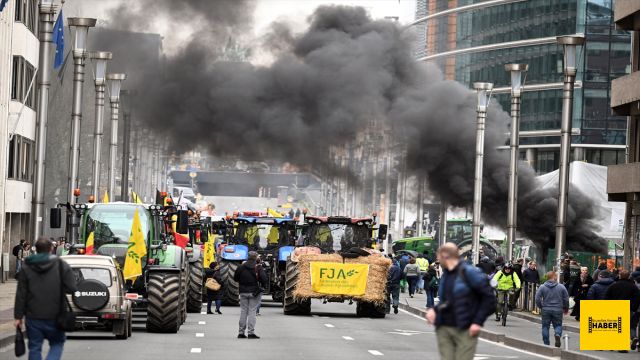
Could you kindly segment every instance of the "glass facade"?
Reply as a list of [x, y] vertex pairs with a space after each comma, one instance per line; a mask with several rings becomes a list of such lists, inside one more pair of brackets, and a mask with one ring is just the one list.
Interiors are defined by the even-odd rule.
[[[529, 39], [537, 39], [584, 32], [586, 41], [579, 51], [581, 57], [577, 78], [583, 85], [575, 91], [573, 128], [580, 128], [580, 135], [575, 135], [572, 140], [574, 144], [583, 144], [584, 150], [573, 155], [575, 159], [606, 165], [624, 162], [624, 146], [626, 142], [626, 118], [612, 115], [610, 107], [610, 81], [629, 72], [630, 36], [627, 32], [616, 30], [613, 23], [612, 0], [530, 0], [497, 5], [464, 12], [456, 12], [429, 20], [418, 32], [427, 31], [423, 36], [418, 36], [416, 54], [433, 55], [448, 51]], [[529, 63], [526, 85], [562, 82], [562, 47], [554, 43], [547, 44], [468, 53], [434, 59], [449, 79], [454, 79], [469, 86], [475, 81], [492, 81], [496, 87], [509, 86], [510, 78], [503, 65], [510, 63]], [[523, 93], [521, 119], [521, 131], [559, 129], [562, 109], [561, 89]], [[520, 144], [526, 147], [538, 147], [534, 162], [539, 173], [555, 170], [558, 165], [558, 151], [559, 137], [523, 137]], [[484, 1], [480, 0], [418, 0], [416, 18], [446, 10]], [[509, 109], [509, 94], [495, 96], [505, 109]]]

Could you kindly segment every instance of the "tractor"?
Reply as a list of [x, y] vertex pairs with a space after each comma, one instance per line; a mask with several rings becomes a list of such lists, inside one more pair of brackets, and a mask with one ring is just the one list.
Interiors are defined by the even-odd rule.
[[[386, 236], [386, 225], [381, 225], [378, 229], [378, 239], [373, 239], [375, 220], [371, 218], [327, 217], [308, 216], [305, 220], [307, 226], [301, 247], [296, 247], [287, 260], [286, 264], [285, 287], [283, 306], [284, 315], [309, 315], [311, 308], [311, 298], [322, 299], [324, 303], [331, 302], [343, 302], [347, 301], [351, 304], [356, 301], [356, 315], [377, 318], [385, 317], [389, 306], [386, 291], [386, 274], [391, 262], [387, 259], [377, 250], [372, 249], [373, 245]], [[310, 266], [315, 261], [326, 261], [322, 258], [336, 257], [330, 254], [341, 254], [343, 264], [346, 258], [352, 258], [352, 263], [367, 263], [371, 259], [375, 259], [382, 264], [382, 276], [377, 279], [385, 284], [376, 284], [381, 293], [376, 294], [378, 299], [385, 299], [376, 303], [366, 301], [366, 296], [356, 296], [346, 295], [342, 293], [329, 295], [317, 293], [304, 297], [296, 296], [296, 287], [300, 286], [301, 260], [306, 256], [314, 256], [318, 259], [309, 261], [305, 266]]]
[[[186, 275], [188, 271], [186, 251], [182, 248], [175, 245], [171, 236], [165, 230], [172, 214], [168, 214], [161, 205], [149, 205], [121, 202], [105, 203], [71, 204], [59, 205], [51, 210], [51, 228], [61, 228], [62, 206], [67, 208], [67, 232], [77, 231], [67, 238], [78, 239], [68, 244], [65, 249], [60, 249], [60, 255], [86, 253], [86, 242], [92, 232], [94, 239], [94, 254], [114, 257], [122, 269], [129, 244], [134, 212], [138, 210], [146, 245], [147, 255], [142, 258], [142, 274], [133, 281], [126, 281], [126, 298], [131, 300], [133, 306], [134, 324], [144, 324], [148, 332], [176, 333], [186, 319]], [[178, 230], [184, 232], [187, 228], [187, 216], [185, 211], [175, 211]]]

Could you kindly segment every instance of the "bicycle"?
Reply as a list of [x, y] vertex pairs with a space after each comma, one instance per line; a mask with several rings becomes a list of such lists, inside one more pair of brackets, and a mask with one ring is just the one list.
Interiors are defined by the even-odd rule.
[[503, 301], [501, 315], [501, 325], [505, 327], [506, 327], [506, 321], [509, 309], [509, 301], [510, 297], [514, 295], [516, 291], [512, 290], [507, 290], [509, 291], [504, 291], [502, 295], [503, 297]]

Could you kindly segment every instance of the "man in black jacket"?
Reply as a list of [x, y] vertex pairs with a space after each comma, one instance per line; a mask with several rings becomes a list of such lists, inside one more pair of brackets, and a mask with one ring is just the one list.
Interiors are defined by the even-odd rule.
[[634, 342], [632, 346], [635, 350], [638, 341], [636, 331], [637, 327], [637, 323], [634, 322], [635, 318], [635, 313], [637, 312], [640, 305], [640, 290], [630, 278], [630, 272], [627, 270], [623, 270], [619, 272], [619, 279], [606, 289], [605, 300], [630, 300], [630, 311], [632, 316], [631, 329], [631, 341]]
[[[241, 309], [238, 338], [260, 339], [255, 333], [256, 315], [257, 307], [259, 303], [262, 287], [266, 287], [268, 282], [267, 276], [262, 267], [256, 265], [258, 254], [251, 250], [248, 255], [248, 260], [238, 267], [234, 275], [234, 280], [239, 283], [240, 303]], [[248, 336], [244, 334], [246, 329], [248, 332]]]
[[48, 340], [50, 348], [47, 359], [61, 359], [65, 339], [65, 334], [63, 330], [58, 329], [56, 321], [63, 307], [63, 299], [64, 293], [73, 293], [76, 289], [76, 282], [72, 271], [69, 265], [56, 256], [51, 254], [52, 244], [49, 239], [42, 237], [35, 242], [36, 254], [27, 257], [18, 276], [18, 283], [14, 308], [15, 328], [21, 328], [23, 324], [23, 318], [26, 318], [27, 336], [29, 340], [29, 359], [40, 359], [44, 340]]

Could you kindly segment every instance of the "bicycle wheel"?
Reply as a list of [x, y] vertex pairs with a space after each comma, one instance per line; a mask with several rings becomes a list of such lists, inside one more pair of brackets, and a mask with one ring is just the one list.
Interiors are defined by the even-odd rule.
[[503, 302], [503, 306], [501, 319], [501, 323], [504, 328], [506, 326], [506, 322], [508, 311], [508, 293], [506, 293], [502, 296], [504, 296]]

